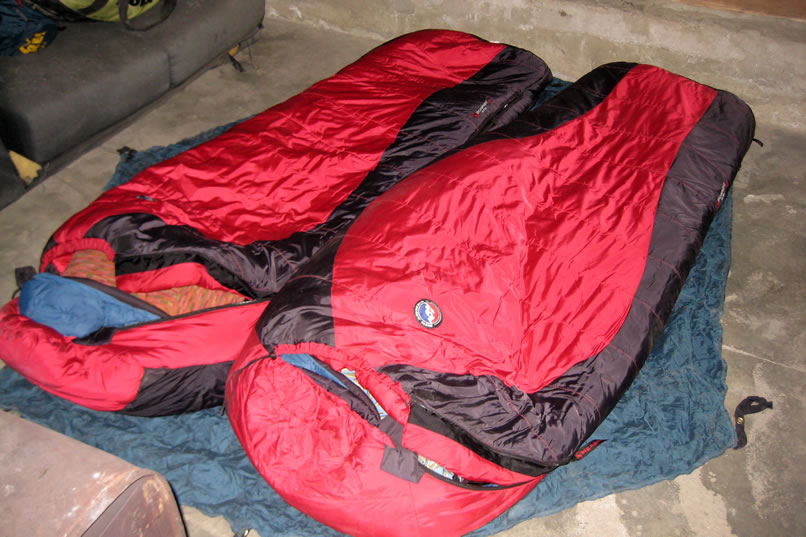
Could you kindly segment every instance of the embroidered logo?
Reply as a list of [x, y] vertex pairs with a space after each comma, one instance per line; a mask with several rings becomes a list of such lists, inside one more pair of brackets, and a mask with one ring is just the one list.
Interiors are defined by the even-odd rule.
[[487, 98], [480, 106], [479, 106], [473, 114], [472, 114], [474, 118], [478, 118], [487, 111], [488, 107], [492, 103], [492, 99]]
[[592, 441], [575, 453], [574, 458], [576, 460], [581, 460], [592, 452], [598, 446], [607, 440], [594, 440]]
[[422, 299], [415, 304], [414, 311], [415, 317], [419, 324], [427, 328], [435, 328], [440, 325], [443, 319], [442, 313], [439, 307], [433, 301], [426, 299]]

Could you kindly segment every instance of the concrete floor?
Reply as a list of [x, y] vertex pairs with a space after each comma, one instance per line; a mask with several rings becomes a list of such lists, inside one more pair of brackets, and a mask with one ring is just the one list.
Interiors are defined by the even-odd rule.
[[[750, 417], [748, 427], [750, 443], [744, 450], [728, 452], [686, 476], [579, 505], [554, 516], [531, 520], [499, 535], [509, 537], [542, 535], [628, 537], [663, 537], [674, 536], [741, 537], [806, 535], [806, 434], [804, 405], [806, 401], [806, 284], [803, 276], [806, 254], [806, 128], [780, 119], [788, 113], [768, 104], [757, 109], [758, 135], [765, 146], [752, 145], [735, 185], [733, 260], [724, 317], [723, 357], [729, 365], [726, 407], [731, 410], [746, 395], [760, 395], [775, 401], [775, 410]], [[271, 9], [260, 41], [239, 55], [247, 70], [242, 74], [225, 65], [207, 72], [175, 96], [57, 174], [0, 213], [0, 264], [8, 269], [0, 275], [0, 296], [9, 298], [14, 289], [13, 267], [37, 264], [43, 245], [57, 226], [97, 196], [118, 162], [117, 148], [125, 145], [139, 149], [171, 143], [215, 126], [258, 112], [292, 95], [347, 64], [384, 39], [379, 33], [337, 31], [295, 16], [296, 22]], [[207, 517], [191, 507], [184, 507], [190, 537], [230, 537], [231, 531], [225, 519]], [[802, 70], [806, 55], [789, 58]], [[803, 103], [804, 79], [794, 99]], [[576, 73], [558, 67], [554, 70], [566, 76]], [[788, 32], [792, 21], [780, 21]], [[528, 47], [542, 57], [540, 48]], [[721, 86], [741, 95], [734, 87]]]

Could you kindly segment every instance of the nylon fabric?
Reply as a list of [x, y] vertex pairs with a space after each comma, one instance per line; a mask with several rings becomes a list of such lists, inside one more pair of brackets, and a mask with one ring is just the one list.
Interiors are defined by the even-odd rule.
[[[16, 298], [0, 310], [0, 325], [3, 335], [0, 339], [0, 355], [6, 363], [47, 391], [62, 396], [68, 396], [71, 401], [96, 410], [121, 411], [136, 398], [146, 368], [178, 368], [233, 361], [240, 351], [240, 346], [232, 343], [245, 341], [266, 303], [259, 302], [227, 307], [173, 319], [168, 322], [156, 322], [117, 331], [107, 345], [89, 347], [74, 343], [67, 339], [54, 337], [50, 329], [20, 315]], [[198, 338], [198, 333], [227, 334], [227, 337]], [[30, 360], [31, 356], [48, 357], [47, 368], [38, 360]]]
[[[381, 470], [385, 449], [394, 447], [393, 441], [377, 427], [372, 425], [350, 409], [340, 398], [322, 389], [303, 371], [282, 360], [260, 360], [261, 347], [254, 337], [234, 367], [237, 389], [230, 388], [228, 410], [231, 422], [249, 457], [258, 470], [287, 502], [314, 518], [353, 536], [386, 535], [395, 536], [458, 535], [493, 518], [496, 509], [513, 503], [528, 493], [538, 480], [531, 480], [524, 486], [479, 492], [446, 483], [429, 474], [424, 475], [414, 489], [409, 489], [409, 482]], [[360, 510], [360, 516], [344, 516], [345, 504]], [[435, 521], [433, 515], [436, 511], [444, 514]], [[292, 445], [282, 440], [295, 438]]]
[[[494, 377], [443, 373], [401, 364], [385, 366], [380, 370], [402, 384], [413, 399], [428, 409], [426, 413], [415, 413], [414, 417], [428, 416], [420, 424], [456, 440], [509, 468], [540, 473], [559, 463], [567, 462], [614, 407], [640, 369], [668, 321], [668, 317], [708, 229], [715, 210], [719, 208], [738, 170], [738, 165], [752, 140], [753, 117], [746, 105], [732, 95], [720, 91], [701, 119], [686, 137], [665, 180], [658, 207], [644, 274], [625, 321], [609, 345], [601, 352], [573, 366], [550, 384], [536, 392], [527, 393]], [[591, 92], [590, 87], [600, 87], [594, 72], [583, 78], [588, 91], [581, 91], [582, 80], [550, 102], [549, 109], [560, 108], [565, 116], [577, 94], [601, 95], [600, 91]], [[527, 121], [512, 123], [517, 130], [542, 129], [555, 123], [543, 110], [536, 110]], [[504, 133], [490, 133], [493, 139], [508, 138]], [[711, 148], [710, 152], [700, 151], [699, 146]]]
[[[710, 104], [716, 92], [657, 69], [639, 66], [633, 69], [597, 108], [546, 136], [477, 145], [424, 170], [384, 196], [363, 213], [341, 243], [334, 270], [333, 306], [337, 346], [348, 353], [360, 354], [373, 367], [405, 362], [438, 371], [494, 376], [526, 392], [537, 391], [577, 363], [604, 349], [623, 323], [644, 270], [657, 204], [664, 179], [683, 139]], [[438, 303], [445, 317], [436, 331], [421, 328], [410, 310], [422, 296]], [[446, 214], [467, 215], [443, 222]], [[663, 136], [655, 135], [661, 125]]]

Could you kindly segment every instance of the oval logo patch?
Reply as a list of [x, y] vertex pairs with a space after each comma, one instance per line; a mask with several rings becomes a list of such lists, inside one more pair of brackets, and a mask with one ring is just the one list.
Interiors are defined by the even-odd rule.
[[415, 317], [419, 324], [427, 328], [435, 328], [440, 325], [443, 319], [442, 313], [439, 307], [433, 301], [426, 299], [422, 299], [416, 303], [414, 310]]

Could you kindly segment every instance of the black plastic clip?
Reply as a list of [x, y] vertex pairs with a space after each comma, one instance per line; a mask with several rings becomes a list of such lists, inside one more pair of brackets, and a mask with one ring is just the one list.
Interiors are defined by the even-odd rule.
[[758, 396], [749, 396], [739, 403], [736, 408], [734, 414], [734, 418], [737, 437], [737, 443], [734, 449], [739, 449], [743, 447], [747, 444], [747, 438], [744, 427], [746, 415], [760, 412], [764, 410], [773, 408], [773, 402]]
[[126, 162], [130, 161], [138, 151], [137, 150], [127, 146], [124, 146], [116, 150], [121, 157]]

